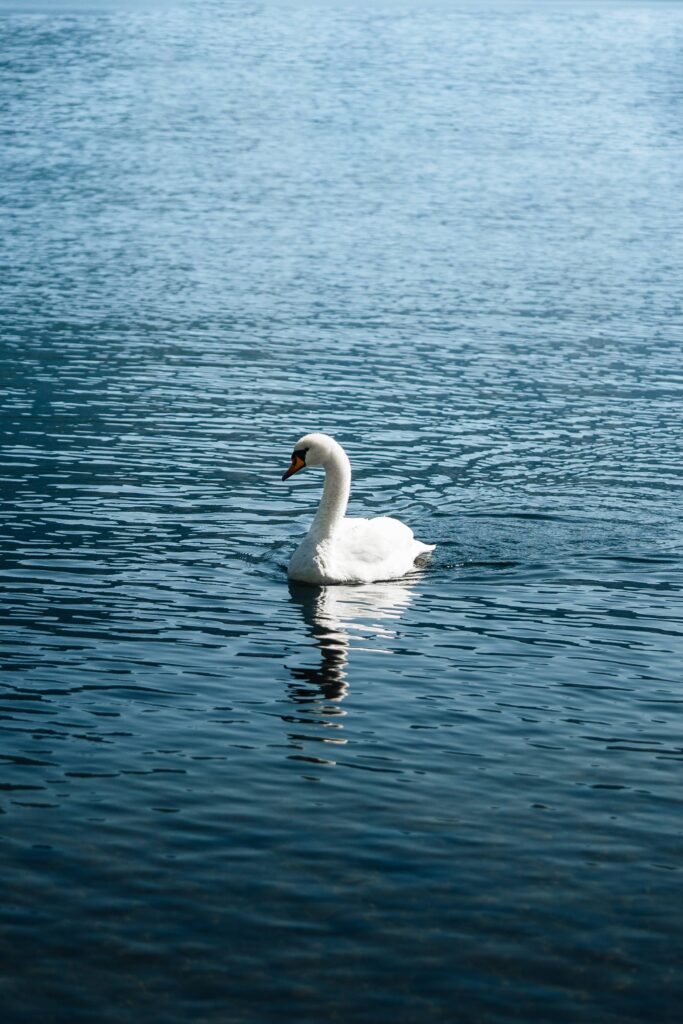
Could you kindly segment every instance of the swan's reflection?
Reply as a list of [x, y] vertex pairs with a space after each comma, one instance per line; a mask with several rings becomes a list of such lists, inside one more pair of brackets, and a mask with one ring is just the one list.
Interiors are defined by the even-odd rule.
[[313, 667], [291, 667], [292, 682], [288, 686], [290, 700], [297, 705], [298, 713], [282, 716], [288, 724], [307, 727], [305, 732], [289, 733], [290, 742], [300, 751], [296, 758], [319, 763], [334, 764], [332, 760], [307, 753], [309, 743], [345, 744], [342, 720], [346, 712], [339, 706], [348, 694], [347, 670], [351, 640], [358, 641], [354, 646], [374, 650], [386, 650], [376, 646], [376, 638], [392, 639], [396, 634], [391, 621], [397, 621], [412, 599], [412, 585], [404, 580], [358, 586], [334, 586], [315, 588], [290, 582], [291, 600], [300, 607], [311, 636], [315, 639], [320, 653], [320, 662]]

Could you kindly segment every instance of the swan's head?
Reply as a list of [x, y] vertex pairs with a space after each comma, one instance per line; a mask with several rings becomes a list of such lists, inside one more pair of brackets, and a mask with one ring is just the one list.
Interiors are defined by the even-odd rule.
[[291, 476], [306, 467], [326, 465], [331, 456], [343, 451], [338, 443], [331, 436], [320, 433], [311, 433], [304, 436], [295, 444], [290, 466], [282, 476], [282, 481], [286, 480]]

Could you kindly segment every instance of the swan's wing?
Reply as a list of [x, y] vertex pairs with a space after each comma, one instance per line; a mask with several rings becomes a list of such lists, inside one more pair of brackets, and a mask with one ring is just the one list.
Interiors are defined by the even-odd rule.
[[389, 517], [379, 517], [371, 519], [345, 519], [339, 538], [340, 545], [343, 549], [343, 557], [364, 566], [376, 565], [412, 554], [418, 545], [410, 528], [399, 520]]

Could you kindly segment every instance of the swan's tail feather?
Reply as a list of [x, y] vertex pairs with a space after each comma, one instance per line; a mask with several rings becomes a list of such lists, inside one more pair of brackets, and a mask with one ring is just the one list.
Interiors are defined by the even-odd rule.
[[436, 544], [424, 544], [423, 542], [415, 541], [418, 549], [418, 554], [424, 554], [428, 553], [432, 551], [436, 548]]

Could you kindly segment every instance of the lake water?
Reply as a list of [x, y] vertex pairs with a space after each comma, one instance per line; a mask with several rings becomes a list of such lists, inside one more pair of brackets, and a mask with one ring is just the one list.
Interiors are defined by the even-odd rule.
[[[650, 3], [491, 5], [208, 2], [132, 6], [2, 3], [2, 463], [3, 663], [0, 728], [1, 999], [7, 1024], [299, 1022], [676, 1022], [683, 996], [682, 856], [683, 852], [683, 524], [681, 511], [683, 296], [683, 5]], [[336, 435], [355, 467], [350, 514], [397, 514], [437, 548], [426, 570], [390, 584], [319, 589], [288, 585], [285, 567], [320, 497], [319, 472], [280, 482], [298, 436], [316, 428]]]

